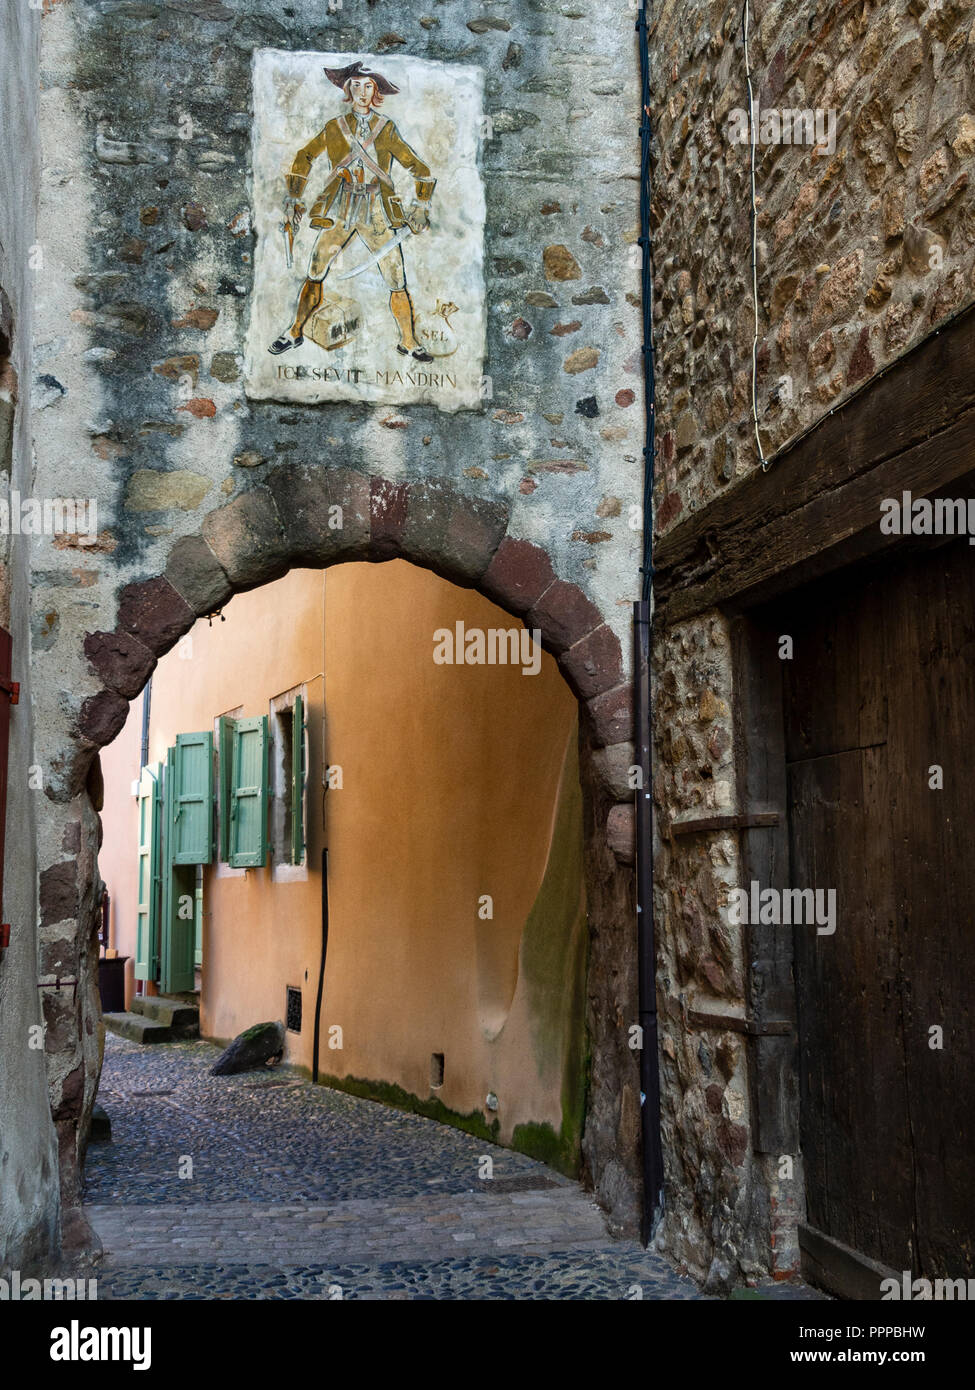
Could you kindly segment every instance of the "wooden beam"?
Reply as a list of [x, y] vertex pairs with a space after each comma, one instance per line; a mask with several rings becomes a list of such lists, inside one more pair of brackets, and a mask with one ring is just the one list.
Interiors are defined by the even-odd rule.
[[908, 490], [918, 497], [934, 495], [975, 467], [975, 308], [971, 307], [923, 342], [789, 446], [766, 473], [758, 469], [738, 485], [719, 495], [656, 543], [654, 591], [657, 622], [667, 625], [719, 604], [740, 610], [903, 541], [880, 533], [880, 501]]
[[798, 1229], [802, 1275], [809, 1283], [826, 1289], [837, 1297], [847, 1300], [878, 1301], [881, 1297], [881, 1287], [884, 1280], [894, 1279], [900, 1289], [902, 1282], [902, 1274], [873, 1260], [812, 1226], [800, 1222]]

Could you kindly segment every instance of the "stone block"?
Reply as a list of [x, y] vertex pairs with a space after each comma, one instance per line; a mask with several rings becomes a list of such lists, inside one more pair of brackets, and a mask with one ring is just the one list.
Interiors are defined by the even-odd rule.
[[596, 696], [587, 701], [583, 707], [588, 721], [591, 739], [596, 748], [632, 740], [634, 736], [633, 686], [628, 682], [615, 689]]
[[119, 597], [118, 628], [136, 639], [153, 654], [158, 656], [169, 650], [179, 638], [192, 627], [197, 614], [164, 576], [130, 584], [123, 589]]
[[[284, 464], [273, 469], [265, 481], [272, 496], [283, 531], [288, 563], [316, 568], [341, 558], [348, 558], [359, 550], [363, 559], [367, 550], [365, 528], [356, 525], [356, 514], [332, 496], [332, 489], [335, 479], [325, 467], [312, 465]], [[341, 515], [331, 512], [331, 506], [342, 507]], [[355, 475], [365, 485], [365, 475]]]
[[444, 540], [454, 502], [453, 489], [441, 479], [429, 479], [410, 484], [407, 499], [407, 512], [402, 531], [401, 542], [405, 555], [414, 562], [446, 574], [447, 570], [443, 563]]
[[610, 746], [593, 750], [592, 765], [597, 779], [602, 788], [616, 800], [623, 800], [634, 795], [636, 790], [630, 784], [631, 768], [637, 765], [636, 750], [632, 742], [622, 742]]
[[285, 535], [271, 493], [263, 486], [245, 493], [209, 515], [203, 525], [202, 534], [236, 590], [240, 591], [252, 588], [281, 577], [288, 569]]
[[402, 538], [406, 521], [408, 501], [408, 484], [399, 484], [380, 478], [373, 478], [370, 487], [370, 520], [372, 549], [374, 556], [381, 558], [391, 558], [402, 554]]
[[529, 541], [505, 537], [495, 552], [479, 586], [482, 592], [509, 612], [519, 615], [526, 613], [554, 581], [555, 575], [547, 552], [541, 547]]
[[[128, 714], [129, 705], [126, 699], [115, 691], [103, 690], [83, 701], [77, 720], [77, 732], [83, 740], [100, 747], [112, 741], [122, 729]], [[79, 771], [82, 783], [91, 759], [86, 759], [84, 772]]]
[[507, 529], [509, 511], [506, 503], [484, 498], [456, 496], [448, 522], [443, 543], [443, 556], [445, 568], [456, 578], [462, 577], [474, 584], [484, 575]]
[[39, 903], [41, 928], [58, 922], [76, 919], [78, 910], [78, 863], [74, 858], [53, 864], [39, 874]]
[[636, 847], [636, 835], [635, 806], [631, 803], [614, 805], [607, 815], [606, 830], [607, 843], [618, 862], [629, 865], [635, 863]]
[[202, 535], [185, 536], [175, 543], [170, 553], [166, 569], [166, 578], [197, 616], [212, 612], [223, 606], [232, 595], [233, 589], [224, 570]]
[[53, 1120], [58, 1121], [77, 1118], [81, 1113], [83, 1103], [85, 1076], [85, 1068], [83, 1062], [67, 1074], [62, 1084], [60, 1103], [53, 1112]]
[[134, 698], [142, 689], [156, 664], [156, 658], [139, 640], [125, 632], [97, 632], [85, 634], [84, 651], [93, 670], [100, 678], [104, 685], [129, 699]]
[[42, 1009], [45, 1025], [44, 1043], [45, 1051], [50, 1054], [74, 1050], [77, 1040], [77, 1027], [76, 1006], [73, 1000], [71, 987], [59, 991], [46, 989], [41, 991]]
[[[77, 958], [78, 944], [74, 937], [43, 941], [39, 949], [39, 974], [43, 977], [59, 975], [64, 978], [75, 977], [77, 970]], [[75, 882], [72, 899], [74, 905], [68, 918], [61, 917], [55, 920], [73, 920], [77, 905], [77, 886]], [[55, 891], [53, 885], [47, 889], [49, 895]], [[63, 867], [57, 864], [55, 868]]]
[[567, 650], [603, 623], [602, 614], [577, 585], [556, 579], [532, 606], [528, 614], [527, 625], [541, 629], [543, 645], [559, 654]]
[[622, 678], [622, 651], [618, 637], [607, 624], [602, 624], [560, 656], [560, 663], [573, 690], [582, 698], [588, 698], [616, 687]]
[[328, 482], [330, 506], [340, 506], [342, 515], [342, 533], [346, 550], [353, 555], [360, 555], [365, 558], [369, 550], [371, 533], [370, 490], [370, 478], [364, 473], [352, 468], [337, 467], [328, 469]]

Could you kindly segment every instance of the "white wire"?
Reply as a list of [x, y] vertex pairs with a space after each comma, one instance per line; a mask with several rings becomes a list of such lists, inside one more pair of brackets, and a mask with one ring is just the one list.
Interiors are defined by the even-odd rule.
[[763, 471], [767, 471], [768, 463], [765, 457], [759, 433], [757, 391], [757, 356], [759, 332], [759, 317], [757, 275], [757, 222], [755, 164], [756, 133], [755, 128], [755, 116], [748, 43], [749, 19], [749, 0], [744, 0], [743, 30], [744, 52], [748, 97], [750, 160], [751, 234], [752, 290], [753, 303], [754, 327], [752, 350], [751, 396], [754, 432], [758, 455]]

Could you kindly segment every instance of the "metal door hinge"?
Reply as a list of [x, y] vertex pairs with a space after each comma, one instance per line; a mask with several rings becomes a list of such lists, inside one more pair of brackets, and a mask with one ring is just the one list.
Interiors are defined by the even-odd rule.
[[687, 1009], [685, 1015], [686, 1026], [690, 1029], [708, 1029], [733, 1031], [752, 1036], [789, 1035], [792, 1031], [792, 1024], [786, 1020], [769, 1020], [761, 1021], [737, 1015], [728, 1015]]
[[0, 676], [0, 690], [7, 694], [11, 705], [19, 705], [20, 683], [8, 679], [4, 677]]
[[743, 813], [718, 814], [670, 821], [669, 832], [671, 836], [678, 836], [729, 830], [742, 830], [760, 828], [774, 828], [780, 824], [782, 817], [780, 811], [772, 809]]

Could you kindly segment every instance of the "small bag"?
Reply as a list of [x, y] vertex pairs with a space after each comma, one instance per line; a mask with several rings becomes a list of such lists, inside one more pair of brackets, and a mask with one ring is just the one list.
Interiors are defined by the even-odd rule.
[[423, 347], [435, 358], [445, 358], [455, 353], [458, 347], [457, 337], [450, 321], [451, 316], [458, 311], [458, 306], [451, 302], [438, 299], [436, 309], [432, 315], [418, 315], [416, 333]]

